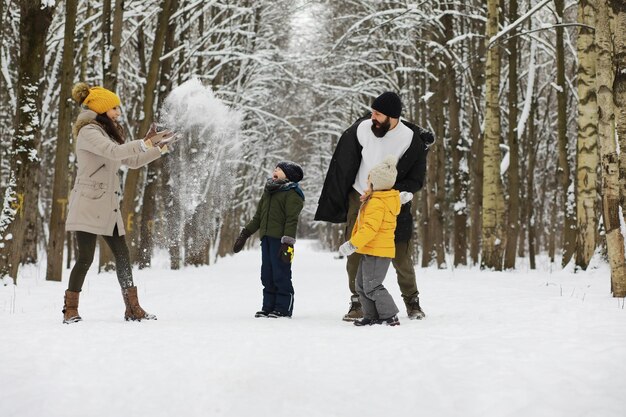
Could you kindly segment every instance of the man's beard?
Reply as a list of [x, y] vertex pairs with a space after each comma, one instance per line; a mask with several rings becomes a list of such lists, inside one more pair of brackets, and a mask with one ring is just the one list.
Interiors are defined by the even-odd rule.
[[379, 138], [380, 138], [384, 137], [389, 130], [391, 126], [390, 125], [390, 118], [388, 117], [387, 116], [385, 122], [381, 123], [374, 119], [372, 119], [372, 124], [371, 129], [375, 136]]

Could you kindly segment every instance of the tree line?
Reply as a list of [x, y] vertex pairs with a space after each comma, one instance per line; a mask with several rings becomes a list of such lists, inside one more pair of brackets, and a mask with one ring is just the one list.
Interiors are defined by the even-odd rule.
[[[551, 261], [585, 270], [594, 255], [609, 259], [613, 296], [626, 297], [626, 274], [621, 226], [626, 190], [626, 6], [619, 0], [583, 0], [567, 3], [562, 0], [414, 1], [384, 0], [312, 1], [78, 0], [16, 2], [0, 0], [0, 190], [4, 199], [0, 220], [0, 274], [17, 280], [19, 265], [38, 262], [45, 251], [47, 279], [57, 280], [74, 255], [74, 242], [63, 226], [74, 163], [71, 124], [78, 110], [69, 98], [71, 87], [77, 80], [107, 87], [121, 95], [129, 138], [143, 138], [171, 90], [194, 77], [212, 88], [218, 98], [241, 113], [241, 150], [233, 160], [233, 196], [226, 211], [217, 211], [209, 197], [188, 211], [179, 189], [187, 174], [181, 167], [204, 145], [198, 137], [148, 169], [124, 171], [123, 210], [132, 257], [141, 268], [150, 266], [155, 248], [167, 249], [172, 267], [209, 264], [228, 253], [239, 229], [252, 213], [265, 176], [277, 161], [290, 158], [304, 165], [306, 201], [299, 236], [317, 238], [331, 250], [343, 241], [343, 227], [311, 221], [326, 169], [339, 136], [357, 118], [367, 113], [372, 99], [385, 90], [398, 91], [404, 102], [403, 116], [431, 130], [437, 138], [428, 155], [427, 183], [414, 199], [416, 259], [422, 266], [476, 265], [497, 270], [513, 269], [521, 256], [535, 269], [537, 254], [546, 253]], [[112, 263], [106, 245], [100, 245], [100, 269], [110, 269]], [[206, 196], [224, 192], [209, 187]], [[210, 185], [215, 180], [206, 175], [200, 179]]]

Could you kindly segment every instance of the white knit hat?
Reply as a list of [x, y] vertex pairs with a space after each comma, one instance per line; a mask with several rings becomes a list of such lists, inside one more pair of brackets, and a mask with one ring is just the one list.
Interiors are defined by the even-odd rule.
[[379, 190], [388, 190], [392, 188], [396, 182], [397, 172], [396, 166], [397, 160], [393, 155], [389, 155], [379, 164], [372, 168], [369, 174], [370, 181], [372, 184], [372, 188], [374, 191]]

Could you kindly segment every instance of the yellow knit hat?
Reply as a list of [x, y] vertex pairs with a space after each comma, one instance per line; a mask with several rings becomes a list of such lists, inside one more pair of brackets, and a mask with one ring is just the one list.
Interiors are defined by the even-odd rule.
[[97, 86], [95, 87], [90, 87], [85, 83], [79, 83], [74, 86], [72, 93], [73, 96], [76, 101], [87, 106], [91, 110], [99, 114], [104, 113], [113, 108], [121, 104], [119, 97], [114, 93], [102, 87]]

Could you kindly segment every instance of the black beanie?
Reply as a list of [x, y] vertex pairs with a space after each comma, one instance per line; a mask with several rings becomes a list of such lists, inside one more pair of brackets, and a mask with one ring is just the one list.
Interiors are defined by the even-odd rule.
[[383, 93], [374, 100], [371, 106], [371, 108], [389, 117], [394, 118], [399, 118], [401, 114], [402, 108], [402, 103], [400, 97], [396, 93], [388, 91]]
[[281, 169], [285, 174], [288, 180], [292, 182], [300, 182], [303, 178], [303, 171], [301, 167], [297, 164], [293, 162], [289, 161], [282, 161], [277, 164], [277, 167]]

